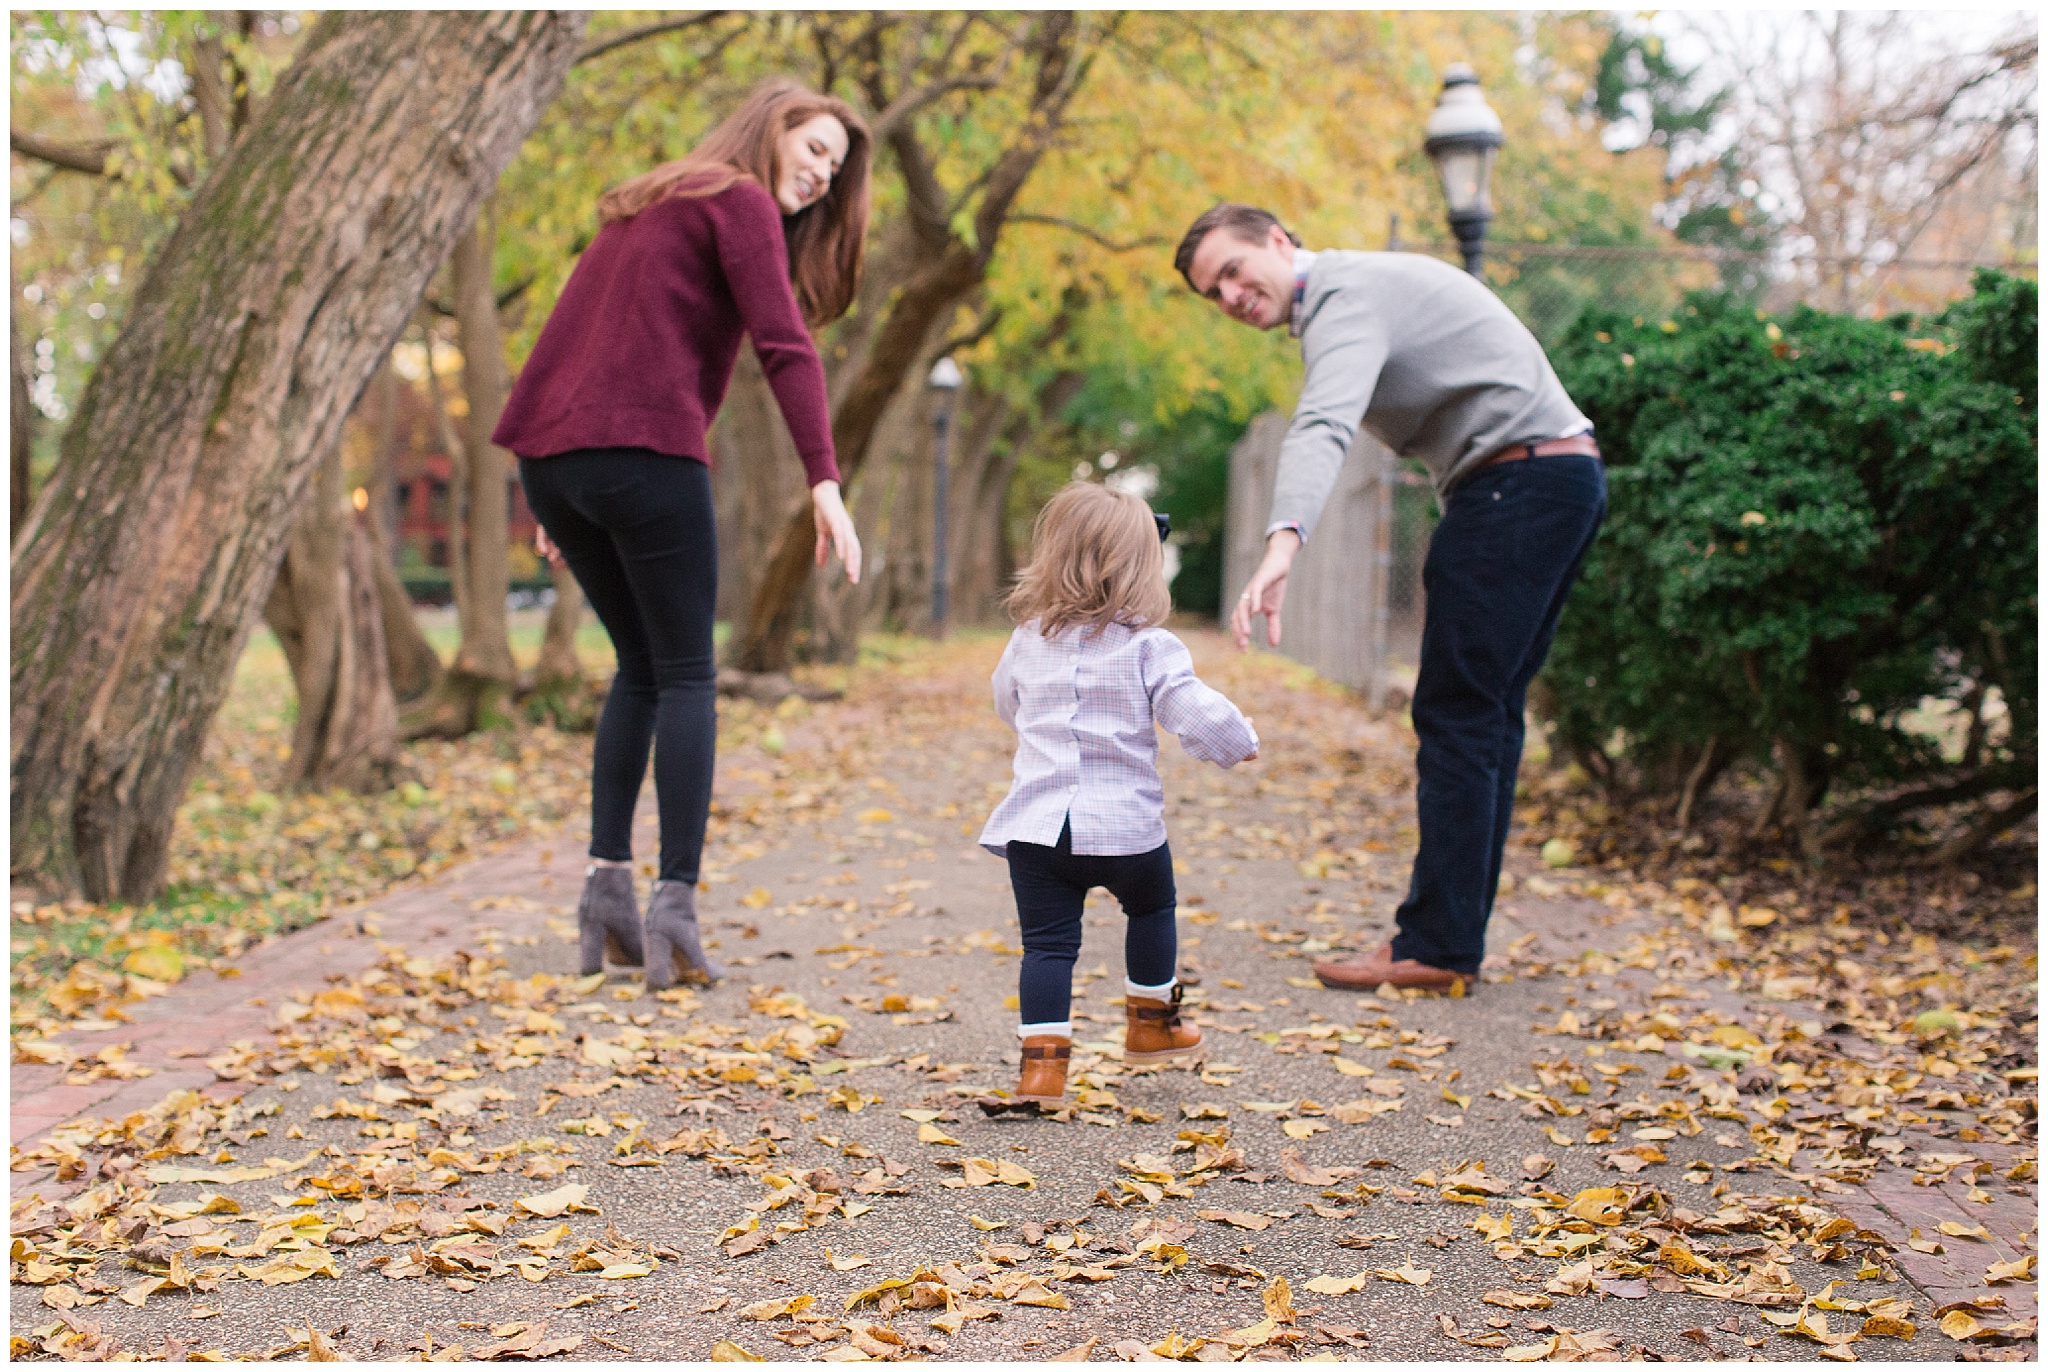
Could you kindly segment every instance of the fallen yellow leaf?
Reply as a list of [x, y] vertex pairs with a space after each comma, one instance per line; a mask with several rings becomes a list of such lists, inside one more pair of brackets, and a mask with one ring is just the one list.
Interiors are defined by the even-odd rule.
[[1984, 1331], [1985, 1326], [1965, 1311], [1953, 1310], [1941, 1318], [1938, 1326], [1945, 1335], [1956, 1341], [1966, 1341], [1976, 1336]]
[[755, 1354], [729, 1340], [719, 1340], [713, 1344], [709, 1351], [708, 1360], [712, 1362], [730, 1362], [767, 1361], [764, 1357]]
[[1555, 1303], [1547, 1296], [1533, 1292], [1519, 1292], [1508, 1290], [1492, 1290], [1480, 1297], [1483, 1303], [1511, 1310], [1525, 1311], [1549, 1308]]
[[516, 1204], [519, 1209], [540, 1218], [554, 1218], [574, 1208], [580, 1207], [589, 1189], [588, 1185], [580, 1183], [569, 1183], [548, 1192], [518, 1199]]
[[1420, 1286], [1428, 1284], [1433, 1274], [1432, 1269], [1416, 1269], [1409, 1261], [1405, 1260], [1399, 1268], [1380, 1268], [1372, 1269], [1373, 1275], [1384, 1281]]

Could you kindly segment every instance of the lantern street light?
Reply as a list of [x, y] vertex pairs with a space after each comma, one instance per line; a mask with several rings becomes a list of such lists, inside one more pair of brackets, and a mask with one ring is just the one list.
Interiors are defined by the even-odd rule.
[[933, 393], [933, 420], [935, 432], [934, 481], [934, 548], [932, 566], [931, 634], [935, 638], [944, 638], [949, 618], [948, 512], [949, 484], [948, 436], [954, 395], [964, 383], [963, 372], [950, 356], [941, 356], [929, 374], [926, 382]]
[[1425, 150], [1436, 167], [1444, 188], [1450, 226], [1460, 245], [1466, 271], [1476, 276], [1480, 274], [1487, 228], [1493, 215], [1489, 192], [1497, 152], [1503, 141], [1501, 119], [1485, 100], [1473, 68], [1459, 62], [1446, 68], [1440, 97], [1427, 122]]

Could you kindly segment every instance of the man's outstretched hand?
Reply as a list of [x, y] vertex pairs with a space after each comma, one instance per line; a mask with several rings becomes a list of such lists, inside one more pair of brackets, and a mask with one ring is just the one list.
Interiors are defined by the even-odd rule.
[[1251, 621], [1254, 615], [1265, 616], [1268, 645], [1277, 648], [1281, 638], [1281, 611], [1291, 564], [1302, 545], [1300, 536], [1291, 529], [1279, 529], [1269, 536], [1265, 553], [1257, 569], [1232, 609], [1231, 626], [1237, 645], [1241, 650], [1248, 647], [1251, 633]]

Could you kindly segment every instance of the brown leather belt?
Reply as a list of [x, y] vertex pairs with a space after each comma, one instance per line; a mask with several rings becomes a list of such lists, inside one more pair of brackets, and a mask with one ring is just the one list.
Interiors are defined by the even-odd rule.
[[1472, 472], [1497, 464], [1551, 455], [1583, 455], [1599, 457], [1601, 452], [1592, 434], [1581, 434], [1568, 437], [1539, 441], [1528, 441], [1509, 445], [1470, 468]]

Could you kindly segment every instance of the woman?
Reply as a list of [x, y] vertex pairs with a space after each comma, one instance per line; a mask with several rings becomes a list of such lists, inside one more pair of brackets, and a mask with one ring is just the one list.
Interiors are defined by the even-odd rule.
[[[714, 982], [722, 972], [701, 950], [694, 900], [712, 785], [715, 739], [714, 615], [717, 559], [706, 433], [725, 394], [742, 335], [749, 334], [809, 475], [822, 566], [830, 547], [858, 581], [861, 549], [840, 495], [823, 370], [808, 330], [844, 314], [858, 288], [869, 203], [870, 134], [849, 106], [784, 79], [762, 84], [691, 153], [612, 188], [598, 202], [602, 228], [577, 265], [511, 394], [493, 440], [519, 456], [521, 482], [540, 525], [539, 550], [570, 567], [613, 642], [619, 663], [594, 740], [591, 861], [578, 911], [583, 973], [602, 971], [604, 957], [645, 967], [649, 987], [667, 988], [681, 972]], [[643, 933], [631, 873], [631, 819], [653, 744], [662, 858]]]

